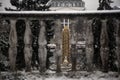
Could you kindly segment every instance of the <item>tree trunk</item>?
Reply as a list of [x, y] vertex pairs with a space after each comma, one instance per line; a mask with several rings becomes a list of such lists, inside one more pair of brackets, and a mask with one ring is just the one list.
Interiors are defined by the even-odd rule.
[[117, 43], [116, 50], [117, 57], [118, 65], [118, 72], [120, 75], [120, 21], [118, 20], [116, 20], [117, 29], [116, 30], [116, 45]]
[[46, 44], [47, 44], [45, 36], [45, 23], [42, 21], [40, 21], [40, 26], [41, 24], [39, 35], [38, 42], [39, 46], [38, 53], [39, 58], [40, 72], [42, 73], [46, 71], [46, 59], [47, 55]]
[[30, 21], [28, 20], [26, 20], [26, 27], [24, 39], [25, 46], [24, 49], [25, 62], [26, 66], [26, 71], [31, 71], [31, 67], [32, 53], [32, 45], [31, 47], [32, 43], [32, 34], [31, 29], [29, 23], [30, 25]]
[[87, 23], [86, 36], [86, 51], [87, 63], [88, 71], [92, 71], [93, 65], [93, 56], [94, 52], [93, 45], [93, 38], [92, 27], [92, 23], [93, 21], [92, 20], [88, 20]]
[[108, 39], [109, 41], [108, 37], [107, 26], [106, 21], [108, 20], [104, 20], [100, 21], [102, 22], [102, 27], [100, 40], [101, 44], [100, 52], [101, 50], [100, 54], [101, 52], [100, 56], [101, 55], [102, 64], [103, 70], [103, 72], [108, 72], [108, 58], [109, 50], [108, 41], [109, 43]]
[[11, 19], [10, 22], [11, 22], [11, 26], [9, 38], [9, 46], [10, 44], [9, 51], [9, 55], [10, 65], [10, 69], [13, 71], [15, 71], [16, 67], [16, 63], [17, 49], [17, 39], [16, 26], [16, 20]]

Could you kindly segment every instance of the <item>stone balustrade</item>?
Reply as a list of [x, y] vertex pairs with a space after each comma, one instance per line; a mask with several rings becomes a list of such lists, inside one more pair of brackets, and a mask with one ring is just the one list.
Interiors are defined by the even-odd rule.
[[[60, 68], [60, 57], [62, 52], [61, 47], [62, 41], [61, 43], [60, 37], [61, 39], [61, 34], [60, 30], [61, 24], [60, 20], [65, 19], [75, 19], [79, 17], [79, 18], [83, 17], [86, 22], [87, 26], [86, 33], [86, 53], [88, 66], [89, 68], [87, 69], [91, 70], [93, 66], [91, 65], [93, 64], [92, 61], [94, 51], [93, 46], [93, 40], [92, 27], [92, 23], [93, 19], [98, 18], [101, 20], [102, 27], [101, 38], [100, 37], [101, 46], [100, 51], [101, 49], [101, 53], [103, 68], [106, 69], [106, 65], [108, 60], [108, 42], [105, 40], [108, 40], [108, 36], [107, 29], [106, 25], [109, 18], [114, 19], [115, 24], [117, 29], [116, 30], [116, 43], [117, 43], [116, 47], [117, 47], [116, 51], [118, 63], [119, 73], [120, 73], [120, 35], [120, 10], [116, 10], [108, 11], [110, 10], [107, 10], [103, 11], [73, 11], [75, 12], [69, 11], [65, 12], [61, 11], [0, 11], [0, 20], [9, 20], [10, 22], [11, 28], [10, 26], [9, 43], [10, 47], [9, 48], [9, 58], [11, 70], [15, 71], [15, 66], [17, 51], [17, 44], [16, 21], [21, 19], [25, 21], [26, 25], [26, 28], [24, 38], [24, 45], [25, 43], [24, 52], [26, 68], [27, 71], [30, 71], [31, 67], [31, 63], [32, 49], [31, 45], [32, 45], [31, 31], [30, 26], [30, 20], [39, 20], [40, 22], [40, 27], [41, 25], [38, 42], [39, 47], [38, 51], [40, 63], [41, 71], [45, 71], [45, 68], [46, 64], [44, 63], [42, 63], [46, 61], [46, 47], [45, 47], [47, 43], [46, 44], [45, 33], [45, 29], [44, 20], [55, 20], [56, 24], [55, 28], [55, 32], [56, 38], [54, 43], [56, 44], [56, 56], [58, 72], [61, 71]], [[73, 54], [75, 52], [72, 52], [72, 56]], [[79, 27], [78, 25], [77, 27]]]

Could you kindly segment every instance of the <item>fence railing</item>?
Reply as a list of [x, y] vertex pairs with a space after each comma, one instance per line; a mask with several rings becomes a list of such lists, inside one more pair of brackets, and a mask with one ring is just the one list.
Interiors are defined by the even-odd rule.
[[[17, 20], [21, 19], [25, 21], [26, 29], [25, 28], [24, 41], [24, 45], [25, 43], [24, 49], [26, 68], [29, 71], [31, 67], [31, 60], [32, 52], [31, 54], [32, 46], [32, 39], [31, 34], [32, 34], [30, 26], [30, 21], [33, 20], [39, 20], [40, 26], [41, 26], [38, 41], [39, 48], [38, 50], [39, 56], [39, 60], [41, 60], [40, 64], [43, 71], [46, 65], [45, 63], [46, 59], [46, 49], [45, 45], [47, 44], [44, 31], [45, 31], [45, 25], [46, 27], [44, 20], [55, 20], [55, 34], [56, 38], [55, 41], [57, 41], [53, 44], [56, 44], [56, 49], [57, 59], [56, 59], [59, 64], [60, 62], [60, 58], [58, 58], [62, 52], [61, 47], [60, 47], [62, 43], [61, 42], [61, 20], [64, 19], [71, 19], [72, 21], [69, 25], [76, 26], [79, 31], [81, 25], [74, 25], [80, 23], [81, 23], [81, 22], [77, 21], [77, 19], [81, 19], [82, 17], [82, 21], [83, 26], [85, 26], [85, 38], [84, 38], [86, 42], [85, 45], [86, 43], [85, 49], [86, 47], [86, 55], [88, 67], [89, 70], [91, 70], [93, 66], [93, 62], [92, 61], [94, 56], [95, 48], [94, 46], [96, 46], [95, 41], [98, 41], [96, 40], [95, 39], [95, 35], [93, 31], [93, 27], [101, 27], [99, 36], [97, 36], [99, 39], [99, 45], [102, 47], [99, 47], [100, 53], [101, 58], [104, 71], [108, 71], [107, 68], [109, 52], [109, 48], [110, 49], [108, 44], [111, 44], [107, 42], [111, 41], [110, 40], [110, 37], [108, 30], [111, 23], [112, 23], [115, 30], [116, 36], [114, 36], [116, 44], [116, 53], [117, 57], [118, 67], [119, 73], [120, 71], [120, 40], [120, 34], [119, 36], [120, 28], [120, 10], [101, 10], [99, 11], [58, 11], [0, 11], [0, 20], [8, 20], [10, 21], [10, 25], [9, 42], [9, 51], [10, 65], [12, 70], [15, 70], [16, 57], [17, 53], [17, 36], [16, 27], [15, 28]], [[79, 41], [78, 38], [77, 38], [80, 33], [79, 34], [75, 34], [77, 32], [73, 29], [75, 28], [71, 28], [71, 33], [72, 37], [70, 38], [74, 38], [75, 37], [75, 42]], [[57, 67], [59, 70], [56, 71], [60, 71], [60, 67], [62, 65], [56, 64], [58, 65]], [[71, 54], [74, 54], [76, 52], [71, 52]], [[111, 32], [113, 36], [115, 34]], [[73, 34], [77, 35], [76, 36], [72, 35]], [[72, 62], [73, 64], [75, 63], [73, 62]], [[72, 46], [72, 41], [71, 44]], [[74, 67], [75, 69], [75, 66]]]

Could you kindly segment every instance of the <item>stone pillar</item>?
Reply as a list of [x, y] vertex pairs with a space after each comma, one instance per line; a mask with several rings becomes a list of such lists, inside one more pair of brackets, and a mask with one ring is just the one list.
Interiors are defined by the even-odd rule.
[[39, 47], [38, 52], [39, 60], [40, 64], [39, 62], [40, 68], [40, 72], [42, 73], [46, 71], [46, 60], [47, 54], [46, 45], [47, 43], [45, 33], [45, 22], [44, 21], [40, 21], [40, 29], [38, 41]]
[[[0, 19], [0, 29], [2, 26], [2, 19]], [[1, 73], [1, 69], [0, 72], [0, 80], [2, 80]], [[0, 48], [0, 55], [1, 53], [1, 46]], [[0, 56], [0, 60], [1, 62], [1, 58]]]
[[[71, 31], [72, 29], [71, 34], [70, 43], [71, 45], [70, 50], [71, 56], [72, 70], [72, 71], [76, 71], [77, 61], [77, 46], [76, 48], [77, 43], [77, 39], [75, 29], [74, 27], [71, 27]], [[76, 25], [72, 24], [75, 26], [76, 26]], [[78, 27], [79, 26], [77, 26], [77, 27]]]
[[62, 58], [61, 60], [62, 56], [62, 52], [61, 48], [62, 40], [62, 35], [61, 31], [62, 33], [61, 22], [60, 20], [56, 20], [55, 24], [56, 22], [55, 35], [55, 40], [56, 48], [55, 53], [56, 63], [57, 67], [56, 72], [59, 73], [61, 72], [61, 66]]
[[[26, 20], [25, 23], [26, 21], [26, 27], [25, 31], [24, 42], [25, 46], [24, 49], [25, 63], [26, 67], [26, 71], [31, 71], [31, 67], [32, 53], [32, 34], [30, 26], [30, 20]], [[21, 34], [22, 34], [22, 33], [21, 32]]]
[[108, 43], [109, 42], [108, 39], [109, 41], [108, 37], [107, 26], [106, 22], [108, 21], [106, 20], [101, 20], [102, 24], [101, 34], [100, 39], [101, 46], [100, 51], [101, 58], [102, 62], [103, 72], [108, 72], [108, 60], [109, 48]]
[[92, 71], [93, 67], [93, 62], [92, 64], [93, 60], [93, 56], [94, 52], [93, 45], [93, 37], [92, 28], [92, 24], [93, 20], [91, 19], [92, 20], [87, 20], [87, 24], [86, 35], [86, 53], [87, 63], [88, 71]]
[[15, 19], [11, 19], [10, 22], [11, 25], [9, 39], [9, 55], [10, 69], [13, 71], [15, 71], [16, 67], [16, 63], [17, 49], [17, 39], [16, 26], [16, 20]]
[[77, 53], [76, 45], [77, 44], [73, 43], [71, 45], [71, 57], [72, 67], [72, 71], [76, 71], [77, 62], [77, 58], [76, 51]]
[[117, 67], [118, 65], [118, 71], [120, 75], [120, 21], [118, 20], [116, 20], [116, 27], [117, 25], [116, 32], [116, 51], [118, 64]]
[[56, 48], [55, 52], [56, 56], [55, 55], [56, 60], [56, 64], [57, 68], [56, 66], [56, 72], [59, 73], [61, 72], [61, 57], [62, 55], [61, 54], [62, 52], [60, 47], [62, 46], [58, 43], [56, 43]]

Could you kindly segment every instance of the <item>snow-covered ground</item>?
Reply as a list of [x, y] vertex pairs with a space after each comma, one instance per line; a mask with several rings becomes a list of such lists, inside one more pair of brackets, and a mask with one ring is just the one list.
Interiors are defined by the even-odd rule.
[[60, 74], [56, 74], [55, 72], [51, 71], [46, 71], [48, 72], [43, 75], [40, 75], [39, 71], [34, 71], [30, 73], [26, 73], [25, 71], [20, 72], [22, 71], [19, 72], [18, 70], [17, 74], [14, 74], [10, 72], [1, 72], [1, 78], [0, 80], [120, 80], [120, 74], [119, 76], [117, 72], [113, 72], [103, 73], [99, 71], [89, 72], [84, 71], [70, 72], [64, 72]]

